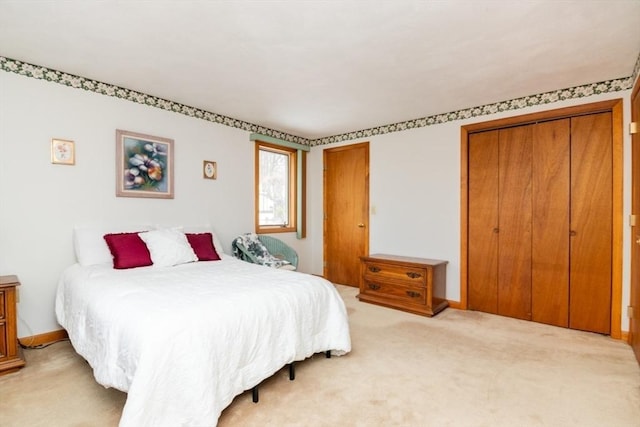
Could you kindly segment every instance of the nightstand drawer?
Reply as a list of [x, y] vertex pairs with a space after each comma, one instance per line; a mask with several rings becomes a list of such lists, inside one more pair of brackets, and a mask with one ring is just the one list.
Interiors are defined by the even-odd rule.
[[379, 281], [377, 282], [365, 280], [365, 283], [363, 289], [363, 294], [371, 296], [378, 296], [400, 302], [412, 304], [418, 304], [422, 305], [426, 304], [426, 289], [423, 287], [418, 287], [404, 286], [396, 284], [387, 283]]
[[427, 270], [422, 268], [417, 268], [406, 266], [383, 263], [370, 262], [366, 262], [364, 270], [364, 278], [368, 280], [389, 279], [395, 281], [401, 281], [406, 283], [410, 283], [416, 286], [425, 286], [427, 282]]
[[6, 276], [0, 276], [0, 375], [11, 373], [16, 371], [26, 364], [22, 356], [22, 349], [19, 345], [17, 338], [17, 326], [16, 287], [20, 285], [15, 275], [10, 275]]

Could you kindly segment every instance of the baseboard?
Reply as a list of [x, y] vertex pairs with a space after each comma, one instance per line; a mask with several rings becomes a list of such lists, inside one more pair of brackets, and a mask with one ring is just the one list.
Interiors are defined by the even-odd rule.
[[621, 333], [620, 340], [628, 343], [631, 344], [629, 333], [628, 331], [621, 331]]
[[66, 330], [62, 329], [41, 334], [30, 336], [23, 337], [17, 338], [20, 344], [25, 347], [31, 347], [44, 345], [52, 343], [58, 341], [63, 340], [69, 338]]
[[[629, 333], [628, 331], [621, 331], [619, 337], [610, 336], [614, 339], [622, 341], [631, 344]], [[449, 306], [449, 308], [467, 310], [464, 308], [462, 308], [461, 303], [457, 301], [448, 300]]]
[[448, 300], [449, 306], [450, 308], [457, 309], [463, 309], [461, 303], [458, 301], [456, 301]]

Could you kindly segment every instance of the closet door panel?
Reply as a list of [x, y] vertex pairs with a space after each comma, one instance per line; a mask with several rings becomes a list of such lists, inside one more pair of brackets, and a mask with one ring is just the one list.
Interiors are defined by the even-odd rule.
[[532, 175], [533, 198], [532, 249], [532, 320], [557, 326], [568, 327], [569, 317], [569, 255], [570, 161], [570, 119], [563, 119], [536, 124], [534, 132]]
[[611, 113], [607, 112], [571, 118], [571, 214], [570, 321], [570, 328], [597, 332], [606, 334], [610, 333], [612, 267], [612, 138]]
[[531, 226], [532, 216], [531, 183], [533, 124], [499, 130], [499, 205], [498, 297], [498, 314], [523, 319], [531, 319]]
[[468, 307], [473, 310], [477, 310], [496, 314], [498, 310], [498, 281], [497, 277], [498, 265], [498, 131], [490, 131], [468, 135], [468, 141], [468, 252]]

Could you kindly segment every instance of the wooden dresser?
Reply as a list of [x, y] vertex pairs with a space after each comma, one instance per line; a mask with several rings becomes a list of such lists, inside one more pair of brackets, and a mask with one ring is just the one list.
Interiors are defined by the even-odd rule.
[[376, 254], [361, 258], [361, 272], [360, 291], [358, 297], [360, 301], [372, 303], [431, 317], [447, 307], [449, 302], [445, 299], [446, 285], [446, 266], [448, 261], [398, 256], [383, 254]]
[[17, 312], [16, 308], [17, 300], [16, 296], [17, 294], [16, 288], [20, 285], [17, 276], [12, 275], [8, 276], [0, 276], [0, 375], [17, 371], [26, 364], [22, 356], [22, 349], [19, 345], [17, 339]]

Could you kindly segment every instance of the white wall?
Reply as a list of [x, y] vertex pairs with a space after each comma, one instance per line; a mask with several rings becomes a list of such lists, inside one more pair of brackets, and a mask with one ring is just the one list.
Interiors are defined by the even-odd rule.
[[[172, 225], [211, 224], [220, 236], [226, 251], [230, 251], [231, 240], [240, 233], [253, 230], [254, 218], [254, 145], [245, 131], [126, 101], [6, 72], [0, 72], [0, 275], [17, 274], [21, 282], [20, 292], [18, 336], [29, 336], [60, 329], [54, 314], [54, 297], [58, 278], [63, 269], [75, 262], [72, 244], [72, 229], [75, 224], [135, 224], [146, 223]], [[120, 129], [175, 139], [175, 199], [115, 198], [115, 129]], [[76, 166], [50, 164], [50, 138], [72, 139], [76, 145]], [[218, 180], [202, 179], [202, 160], [212, 160], [218, 163]], [[284, 236], [301, 254], [301, 270], [305, 272], [305, 242], [295, 240], [295, 234]]]
[[[463, 125], [587, 103], [619, 98], [623, 98], [624, 124], [626, 130], [630, 119], [630, 91], [589, 97], [482, 117], [445, 123], [407, 131], [388, 134], [312, 148], [309, 158], [309, 208], [311, 229], [313, 236], [322, 236], [322, 151], [328, 148], [366, 141], [370, 141], [370, 253], [383, 253], [448, 260], [447, 277], [447, 299], [459, 302], [460, 296], [460, 129]], [[630, 136], [624, 131], [624, 202], [623, 293], [621, 325], [623, 331], [629, 330], [625, 311], [630, 299], [629, 274], [629, 248], [630, 236], [627, 218], [630, 212], [630, 173], [631, 143]], [[322, 239], [313, 239], [313, 271], [322, 273]]]
[[[122, 100], [10, 73], [0, 72], [0, 275], [17, 274], [22, 282], [19, 309], [19, 336], [29, 336], [60, 329], [54, 314], [54, 298], [58, 277], [65, 267], [73, 263], [72, 232], [73, 225], [109, 223], [212, 224], [228, 250], [231, 241], [236, 235], [253, 229], [253, 145], [247, 132]], [[448, 260], [447, 299], [457, 301], [460, 295], [460, 125], [614, 98], [624, 98], [625, 127], [629, 120], [629, 90], [434, 126], [367, 138], [370, 143], [370, 202], [376, 213], [370, 216], [370, 251]], [[121, 129], [175, 139], [175, 200], [115, 198], [115, 129]], [[364, 141], [360, 139], [338, 144], [313, 147], [308, 157], [308, 238], [300, 242], [293, 233], [277, 235], [300, 252], [300, 270], [322, 275], [322, 151], [327, 148]], [[63, 166], [50, 164], [50, 138], [70, 139], [76, 142], [76, 166]], [[625, 220], [622, 330], [627, 330], [626, 307], [629, 303], [629, 231]], [[624, 131], [625, 181], [624, 217], [628, 217], [630, 206], [630, 136]], [[201, 179], [202, 160], [218, 161], [218, 179], [214, 181]]]

